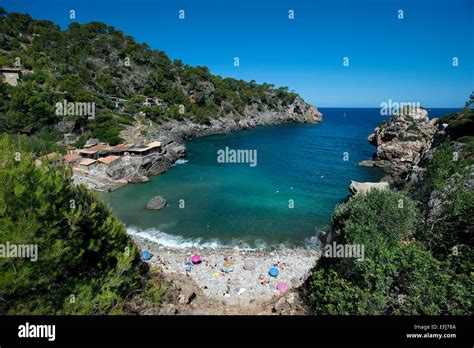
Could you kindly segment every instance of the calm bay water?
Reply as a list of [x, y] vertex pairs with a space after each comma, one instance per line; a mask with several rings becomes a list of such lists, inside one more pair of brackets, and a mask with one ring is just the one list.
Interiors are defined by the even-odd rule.
[[[151, 178], [150, 183], [129, 185], [103, 196], [118, 217], [126, 224], [129, 231], [166, 245], [177, 246], [204, 245], [208, 246], [237, 245], [241, 240], [254, 247], [284, 244], [288, 246], [302, 246], [315, 236], [317, 231], [328, 226], [335, 206], [347, 199], [349, 180], [364, 181], [378, 181], [383, 175], [378, 169], [355, 166], [358, 161], [371, 158], [375, 148], [368, 144], [367, 137], [384, 119], [377, 109], [320, 109], [323, 114], [323, 123], [278, 125], [198, 139], [187, 143], [187, 163], [176, 165], [168, 172]], [[233, 149], [246, 149], [257, 150], [257, 166], [251, 167], [247, 164], [221, 164], [217, 162], [217, 151], [226, 147]], [[167, 199], [168, 205], [160, 211], [147, 210], [146, 205], [150, 198], [159, 195]], [[446, 109], [434, 109], [429, 111], [432, 118], [454, 110]], [[289, 200], [294, 201], [294, 208], [289, 208]], [[349, 161], [344, 161], [344, 155], [347, 151]], [[180, 200], [184, 200], [184, 208], [179, 207]]]

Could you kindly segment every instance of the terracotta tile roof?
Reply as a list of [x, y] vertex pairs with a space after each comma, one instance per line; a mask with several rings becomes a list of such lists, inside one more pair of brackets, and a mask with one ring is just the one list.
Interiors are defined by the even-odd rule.
[[159, 141], [156, 141], [152, 142], [146, 145], [147, 148], [152, 148], [161, 146], [161, 142]]
[[65, 162], [69, 163], [77, 161], [79, 158], [79, 156], [75, 154], [68, 154], [63, 157], [63, 158]]
[[93, 154], [99, 152], [99, 151], [110, 150], [113, 148], [108, 145], [94, 145], [94, 146], [84, 149], [79, 150], [79, 153]]
[[133, 148], [133, 144], [120, 144], [115, 146], [114, 147], [113, 145], [112, 150], [119, 151], [125, 151], [131, 148], [132, 146]]
[[84, 166], [88, 166], [96, 162], [96, 160], [90, 159], [85, 159], [79, 163], [79, 165]]
[[120, 158], [121, 157], [117, 156], [109, 155], [111, 156], [106, 156], [108, 157], [98, 159], [98, 161], [104, 164], [108, 164], [107, 165]]

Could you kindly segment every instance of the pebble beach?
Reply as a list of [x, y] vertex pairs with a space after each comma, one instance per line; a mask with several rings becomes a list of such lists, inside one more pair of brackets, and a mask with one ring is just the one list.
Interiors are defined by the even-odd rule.
[[[155, 243], [142, 238], [133, 237], [141, 250], [150, 252], [152, 256], [147, 262], [153, 267], [159, 266], [164, 274], [177, 274], [186, 275], [190, 280], [194, 281], [207, 297], [227, 305], [234, 305], [243, 306], [250, 305], [257, 301], [265, 301], [299, 287], [307, 278], [311, 269], [321, 254], [317, 250], [308, 248], [276, 249], [212, 248], [172, 248]], [[197, 254], [200, 258], [200, 262], [194, 263], [190, 260]], [[272, 272], [279, 275], [272, 277], [269, 273], [270, 268], [274, 268]]]

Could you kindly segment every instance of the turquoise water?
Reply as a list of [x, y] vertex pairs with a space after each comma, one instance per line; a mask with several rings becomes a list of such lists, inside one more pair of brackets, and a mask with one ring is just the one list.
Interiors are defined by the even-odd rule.
[[[383, 120], [378, 109], [334, 109], [321, 109], [323, 116], [323, 124], [295, 124], [261, 127], [251, 130], [201, 138], [187, 143], [188, 154], [185, 163], [176, 165], [166, 173], [152, 178], [148, 184], [129, 185], [103, 196], [117, 216], [126, 224], [130, 233], [136, 233], [166, 245], [205, 245], [209, 246], [226, 245], [237, 245], [241, 240], [254, 247], [280, 245], [301, 246], [307, 243], [318, 231], [328, 226], [335, 206], [347, 199], [349, 180], [364, 181], [378, 181], [383, 175], [378, 169], [355, 166], [358, 161], [371, 158], [375, 148], [368, 144], [367, 137]], [[233, 149], [248, 149], [257, 151], [257, 165], [252, 167], [247, 164], [222, 164], [217, 162], [217, 151], [226, 147]], [[167, 199], [168, 205], [160, 211], [146, 210], [147, 201], [157, 194]], [[184, 200], [184, 208], [180, 208], [180, 200]], [[291, 199], [295, 208], [289, 208]], [[347, 151], [348, 161], [343, 159]]]

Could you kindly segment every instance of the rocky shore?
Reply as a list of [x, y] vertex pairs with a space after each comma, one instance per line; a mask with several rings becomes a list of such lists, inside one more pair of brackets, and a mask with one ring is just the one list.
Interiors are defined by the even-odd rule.
[[224, 117], [216, 118], [210, 118], [207, 123], [199, 124], [188, 119], [182, 120], [170, 120], [158, 126], [149, 122], [144, 122], [137, 125], [128, 127], [120, 134], [126, 143], [142, 143], [156, 141], [160, 141], [162, 145], [160, 152], [143, 158], [130, 158], [120, 161], [109, 169], [108, 175], [115, 180], [126, 178], [136, 178], [136, 180], [128, 180], [132, 183], [146, 182], [148, 176], [157, 175], [166, 171], [180, 158], [186, 155], [185, 141], [192, 139], [212, 135], [229, 133], [235, 131], [250, 129], [259, 126], [289, 123], [317, 123], [322, 121], [322, 114], [314, 107], [306, 103], [300, 98], [296, 98], [294, 102], [278, 112], [269, 110], [259, 111], [256, 104], [247, 107], [243, 115], [236, 115], [231, 113]]

